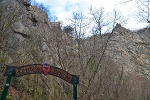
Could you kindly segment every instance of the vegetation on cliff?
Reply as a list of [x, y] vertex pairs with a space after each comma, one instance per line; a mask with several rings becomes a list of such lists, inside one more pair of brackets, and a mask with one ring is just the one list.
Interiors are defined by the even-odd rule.
[[[101, 34], [101, 29], [106, 23], [101, 23], [102, 19], [90, 8], [90, 12], [93, 17], [92, 21], [93, 20], [98, 27], [94, 28], [91, 32], [95, 32], [92, 37], [87, 38], [83, 38], [84, 33], [87, 26], [86, 21], [81, 18], [85, 17], [80, 13], [74, 13], [74, 17], [72, 20], [73, 25], [65, 28], [62, 32], [59, 22], [49, 22], [47, 13], [39, 8], [35, 6], [31, 6], [29, 2], [25, 0], [0, 0], [0, 83], [0, 95], [2, 92], [6, 79], [3, 75], [5, 71], [5, 64], [19, 66], [36, 63], [42, 64], [44, 62], [49, 63], [53, 65], [63, 69], [73, 74], [80, 76], [78, 88], [78, 100], [146, 100], [150, 100], [150, 81], [148, 80], [150, 73], [149, 68], [150, 62], [149, 55], [150, 57], [149, 45], [150, 41], [149, 32], [149, 28], [137, 32], [133, 32], [124, 28], [118, 23], [116, 26], [117, 20], [112, 24], [114, 29], [109, 33], [105, 34]], [[35, 74], [14, 78], [13, 76], [11, 83], [10, 90], [8, 94], [7, 98], [11, 99], [28, 100], [71, 100], [73, 92], [72, 85], [54, 76], [45, 76], [42, 74]]]

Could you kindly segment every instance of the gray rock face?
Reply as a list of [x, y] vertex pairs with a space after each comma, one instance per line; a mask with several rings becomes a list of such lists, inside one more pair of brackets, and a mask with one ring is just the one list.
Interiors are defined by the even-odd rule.
[[[126, 72], [129, 73], [135, 72], [150, 79], [150, 28], [146, 28], [138, 31], [137, 32], [133, 32], [125, 28], [118, 24], [117, 24], [112, 33], [108, 33], [103, 35], [102, 36], [102, 41], [100, 35], [96, 35], [87, 39], [86, 40], [85, 44], [88, 48], [93, 47], [94, 47], [95, 50], [98, 50], [98, 52], [93, 51], [97, 54], [101, 54], [100, 53], [105, 45], [105, 43], [110, 35], [111, 34], [111, 38], [109, 39], [107, 47], [105, 53], [105, 55], [109, 56], [112, 60], [120, 65], [121, 68], [123, 66]], [[91, 53], [93, 52], [89, 51], [87, 52]], [[95, 44], [95, 48], [94, 46]]]
[[[50, 55], [50, 50], [48, 46], [50, 41], [54, 44], [55, 44], [55, 38], [59, 36], [59, 37], [63, 38], [62, 33], [63, 33], [60, 27], [60, 22], [49, 22], [47, 13], [43, 11], [39, 8], [35, 6], [31, 6], [29, 2], [26, 0], [1, 0], [0, 4], [3, 5], [1, 8], [3, 12], [3, 15], [1, 16], [7, 16], [5, 19], [9, 21], [11, 23], [9, 28], [8, 31], [6, 31], [4, 35], [5, 35], [9, 36], [7, 38], [5, 37], [6, 42], [5, 44], [7, 45], [4, 45], [4, 41], [1, 45], [0, 43], [0, 48], [3, 48], [7, 46], [7, 48], [5, 48], [5, 51], [7, 51], [9, 56], [13, 59], [14, 52], [18, 54], [20, 50], [20, 52], [21, 52], [26, 49], [28, 52], [28, 49], [30, 49], [32, 53], [35, 58], [37, 57], [42, 62], [49, 62], [47, 61], [51, 60]], [[32, 52], [31, 47], [33, 47], [39, 52], [37, 53], [35, 53], [34, 49]], [[39, 53], [44, 56], [42, 57], [44, 58], [39, 58], [38, 53]], [[6, 26], [2, 23], [1, 27], [2, 25]], [[14, 18], [13, 20], [11, 19]]]
[[[20, 43], [24, 43], [21, 45], [27, 46], [27, 42], [24, 40], [29, 39], [29, 41], [32, 37], [33, 42], [36, 44], [41, 43], [43, 47], [39, 47], [43, 55], [48, 56], [50, 55], [50, 51], [49, 48], [45, 42], [49, 41], [53, 41], [56, 36], [59, 41], [62, 41], [57, 37], [62, 37], [61, 39], [63, 38], [62, 31], [60, 28], [60, 23], [58, 22], [53, 22], [53, 23], [48, 21], [48, 17], [47, 13], [41, 10], [41, 9], [34, 6], [31, 6], [27, 0], [5, 0], [1, 1], [1, 4], [7, 7], [6, 14], [12, 12], [17, 12], [17, 16], [14, 23], [12, 25], [12, 30], [8, 32], [8, 33], [14, 38], [9, 41], [9, 47], [13, 48], [13, 46], [18, 48]], [[120, 26], [122, 25], [117, 24], [113, 31], [112, 37], [111, 38], [108, 44], [106, 55], [111, 57], [114, 61], [118, 63], [126, 69], [126, 71], [134, 71], [141, 75], [145, 76], [149, 78], [150, 78], [150, 28], [143, 29], [136, 32], [133, 32], [122, 27]], [[96, 35], [95, 39], [95, 43], [99, 45], [100, 41], [100, 37]], [[104, 34], [106, 35], [103, 35], [104, 39], [108, 39], [108, 34]], [[51, 58], [43, 58], [47, 61]], [[34, 40], [34, 38], [38, 39], [40, 40]], [[96, 44], [92, 44], [90, 45], [94, 45]], [[98, 46], [97, 47], [99, 50]], [[12, 49], [11, 52], [13, 51]]]
[[24, 6], [25, 5], [27, 7], [31, 6], [29, 2], [27, 0], [23, 0], [22, 2]]
[[25, 26], [20, 22], [15, 22], [13, 25], [13, 29], [14, 31], [23, 33], [25, 29]]
[[125, 69], [126, 67], [126, 71], [134, 71], [141, 75], [145, 76], [149, 78], [150, 78], [150, 39], [149, 35], [150, 33], [150, 29], [146, 29], [140, 30], [137, 32], [133, 32], [124, 28], [120, 26], [118, 26], [114, 29], [112, 38], [110, 40], [108, 47], [107, 54], [111, 57], [112, 57], [114, 61], [120, 63], [120, 65], [124, 66]]

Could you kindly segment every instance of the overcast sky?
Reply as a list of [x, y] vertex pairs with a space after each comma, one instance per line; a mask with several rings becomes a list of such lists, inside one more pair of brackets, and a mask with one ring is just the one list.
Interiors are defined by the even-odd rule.
[[58, 21], [64, 22], [62, 23], [65, 25], [69, 24], [68, 23], [69, 18], [71, 18], [73, 10], [74, 11], [78, 11], [87, 12], [89, 7], [92, 6], [94, 9], [95, 7], [97, 8], [102, 5], [107, 12], [112, 11], [114, 8], [120, 10], [125, 17], [126, 15], [129, 19], [128, 24], [123, 27], [125, 27], [129, 29], [137, 29], [145, 27], [148, 24], [146, 23], [141, 23], [136, 21], [132, 16], [132, 12], [136, 11], [135, 7], [135, 3], [134, 0], [34, 0], [40, 3], [42, 3], [47, 6], [49, 6], [50, 9], [49, 9], [52, 15], [54, 15], [58, 17]]

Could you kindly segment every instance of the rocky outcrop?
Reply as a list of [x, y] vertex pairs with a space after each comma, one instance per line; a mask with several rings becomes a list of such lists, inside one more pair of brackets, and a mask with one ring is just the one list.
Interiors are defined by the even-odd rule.
[[[65, 39], [69, 37], [69, 36], [65, 34], [62, 34], [62, 31], [60, 27], [60, 23], [58, 22], [49, 22], [47, 13], [43, 11], [39, 8], [35, 6], [31, 6], [29, 2], [26, 0], [2, 0], [0, 4], [4, 6], [3, 8], [5, 11], [4, 15], [8, 13], [6, 12], [12, 12], [12, 14], [17, 14], [15, 18], [15, 20], [13, 24], [12, 23], [11, 31], [8, 32], [9, 36], [14, 39], [11, 39], [8, 43], [9, 47], [13, 48], [14, 46], [15, 48], [19, 47], [20, 43], [24, 43], [20, 45], [28, 46], [26, 45], [29, 43], [26, 43], [25, 39], [29, 39], [39, 38], [43, 47], [42, 46], [41, 52], [46, 54], [44, 55], [50, 55], [50, 50], [48, 46], [47, 45], [47, 41], [53, 41], [53, 43], [56, 39], [56, 36], [59, 41], [63, 41], [61, 39], [67, 40]], [[142, 75], [150, 78], [150, 29], [148, 28], [143, 29], [136, 32], [133, 32], [125, 28], [118, 24], [117, 24], [113, 31], [112, 37], [109, 41], [106, 53], [106, 55], [111, 57], [114, 61], [118, 63], [126, 69], [126, 71], [134, 71]], [[94, 43], [100, 43], [100, 36], [94, 36], [89, 39], [86, 40], [90, 40], [92, 38], [96, 39], [94, 41], [91, 45], [95, 45]], [[109, 34], [105, 34], [102, 39], [107, 40], [109, 36]], [[71, 39], [67, 41], [72, 41]], [[48, 62], [48, 58], [44, 58], [47, 59]], [[98, 45], [97, 48], [99, 47]]]
[[[140, 75], [141, 75], [150, 79], [150, 28], [147, 28], [134, 32], [127, 29], [118, 24], [117, 24], [115, 28], [113, 29], [112, 33], [103, 34], [102, 36], [98, 35], [93, 35], [95, 36], [86, 39], [85, 44], [88, 48], [92, 47], [93, 49], [97, 50], [96, 54], [99, 54], [103, 49], [104, 51], [105, 46], [107, 46], [106, 50], [105, 55], [109, 56], [113, 61], [118, 63], [119, 65], [120, 63], [120, 67], [124, 67], [126, 73], [135, 72]], [[106, 40], [110, 39], [109, 40], [109, 41]], [[108, 41], [108, 45], [107, 43]], [[88, 52], [90, 52], [89, 50]]]
[[[118, 24], [116, 26], [113, 30], [112, 33], [108, 33], [103, 35], [95, 35], [89, 38], [85, 39], [77, 39], [75, 40], [66, 33], [62, 32], [60, 25], [60, 22], [49, 22], [48, 19], [47, 13], [43, 11], [39, 8], [31, 5], [27, 0], [0, 0], [0, 21], [0, 29], [2, 29], [0, 36], [0, 78], [1, 83], [0, 88], [4, 87], [4, 78], [6, 77], [1, 77], [4, 72], [5, 68], [5, 64], [20, 66], [28, 64], [39, 63], [49, 63], [55, 66], [60, 67], [64, 70], [78, 75], [80, 74], [81, 83], [79, 86], [80, 99], [84, 100], [84, 97], [90, 99], [89, 97], [94, 94], [95, 99], [99, 94], [100, 98], [110, 98], [114, 100], [118, 99], [112, 98], [115, 92], [115, 97], [119, 96], [117, 92], [120, 91], [120, 98], [127, 96], [126, 100], [133, 100], [134, 96], [136, 97], [135, 100], [141, 100], [140, 96], [146, 95], [148, 100], [150, 91], [148, 89], [146, 93], [142, 92], [149, 88], [149, 80], [146, 79], [150, 77], [150, 29], [148, 28], [143, 29], [136, 32], [133, 32], [125, 28]], [[72, 93], [70, 98], [69, 95], [71, 91], [70, 85], [65, 86], [63, 82], [55, 77], [39, 75], [40, 76], [28, 75], [22, 78], [14, 80], [14, 85], [15, 87], [19, 86], [25, 89], [32, 95], [34, 99], [39, 99], [43, 100], [48, 98], [53, 99], [58, 96], [63, 100], [61, 90], [63, 90], [66, 95], [68, 99], [72, 98]], [[133, 98], [128, 96], [128, 95], [133, 96], [131, 95], [134, 94]], [[23, 94], [28, 96], [28, 94], [22, 92]], [[131, 90], [131, 93], [127, 91], [128, 89]], [[118, 72], [118, 68], [123, 68], [120, 70]], [[58, 93], [54, 92], [58, 90]], [[136, 90], [139, 93], [135, 93]], [[18, 95], [16, 91], [16, 94], [11, 94]], [[144, 78], [141, 76], [145, 76]], [[60, 88], [62, 85], [62, 89]], [[125, 88], [126, 92], [124, 92]], [[127, 95], [123, 95], [126, 93]], [[123, 70], [125, 73], [124, 75]]]
[[121, 27], [121, 25], [118, 25], [114, 28], [112, 36], [109, 42], [108, 49], [106, 54], [111, 57], [112, 57], [113, 60], [118, 63], [126, 69], [126, 71], [132, 71], [136, 72], [141, 75], [150, 78], [150, 29], [147, 28], [145, 29], [140, 30], [136, 32], [133, 32], [129, 30], [124, 28], [125, 27]]
[[[2, 25], [0, 26], [6, 26], [6, 27], [2, 28], [4, 27], [0, 28], [3, 29], [8, 28], [6, 29], [8, 30], [4, 30], [1, 37], [5, 37], [5, 40], [4, 38], [3, 42], [0, 42], [0, 48], [3, 48], [2, 52], [0, 49], [1, 56], [3, 52], [7, 52], [8, 53], [8, 57], [13, 59], [14, 52], [19, 51], [24, 48], [28, 49], [32, 45], [36, 46], [34, 47], [39, 49], [37, 50], [44, 55], [45, 52], [46, 56], [49, 56], [50, 51], [47, 51], [50, 49], [42, 49], [47, 47], [45, 41], [50, 40], [52, 41], [52, 37], [55, 37], [55, 34], [59, 34], [58, 33], [62, 35], [62, 32], [60, 28], [60, 23], [58, 22], [53, 22], [53, 23], [48, 21], [48, 17], [47, 13], [43, 11], [39, 8], [35, 6], [33, 6], [26, 0], [1, 0], [0, 3], [1, 16], [0, 16], [2, 20], [0, 24]], [[9, 24], [9, 25], [7, 28], [7, 26], [7, 20]], [[9, 60], [9, 64], [10, 63], [13, 63], [12, 59], [11, 62]], [[39, 47], [39, 45], [43, 45], [43, 47]], [[47, 59], [46, 57], [42, 57], [44, 58]], [[6, 42], [4, 43], [4, 39]], [[6, 62], [8, 65], [8, 61]], [[49, 60], [46, 60], [46, 61], [47, 62]], [[42, 60], [45, 61], [44, 59]], [[4, 15], [4, 19], [3, 17]], [[30, 40], [30, 44], [29, 42]]]
[[[61, 30], [60, 26], [60, 22], [52, 22], [48, 21], [48, 16], [46, 12], [35, 6], [33, 6], [26, 0], [2, 0], [0, 3], [2, 8], [3, 14], [2, 16], [6, 15], [5, 19], [9, 21], [9, 18], [11, 21], [12, 17], [13, 19], [12, 23], [10, 20], [11, 26], [10, 24], [9, 31], [3, 32], [5, 33], [4, 36], [7, 32], [8, 37], [4, 39], [6, 39], [6, 41], [10, 40], [7, 43], [7, 47], [8, 46], [4, 51], [10, 52], [7, 55], [11, 57], [13, 53], [14, 52], [19, 51], [22, 49], [26, 48], [26, 49], [30, 48], [31, 50], [31, 46], [35, 47], [39, 54], [43, 55], [43, 58], [41, 58], [40, 62], [49, 62], [52, 56], [51, 57], [50, 51], [50, 43], [52, 47], [51, 48], [56, 46], [55, 45], [59, 42], [58, 41], [63, 44], [61, 41], [68, 41], [64, 43], [66, 43], [72, 42], [72, 38]], [[38, 54], [36, 54], [36, 57], [38, 57]], [[6, 26], [2, 24], [1, 26]], [[4, 45], [4, 43], [1, 44]], [[52, 64], [52, 59], [51, 62]]]

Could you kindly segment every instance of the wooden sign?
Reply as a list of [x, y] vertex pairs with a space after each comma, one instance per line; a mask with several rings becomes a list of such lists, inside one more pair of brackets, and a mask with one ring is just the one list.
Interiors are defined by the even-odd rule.
[[52, 66], [49, 65], [51, 64], [30, 64], [32, 65], [18, 66], [20, 67], [14, 66], [5, 65], [7, 66], [6, 68], [6, 72], [3, 74], [6, 76], [8, 76], [8, 73], [10, 69], [14, 68], [14, 71], [13, 76], [15, 77], [19, 77], [24, 75], [33, 74], [37, 74], [52, 75], [58, 77], [66, 81], [66, 82], [74, 84], [73, 83], [73, 77], [76, 77], [77, 81], [77, 84], [79, 84], [79, 76], [70, 74], [71, 73], [66, 72], [66, 71], [56, 67]]

